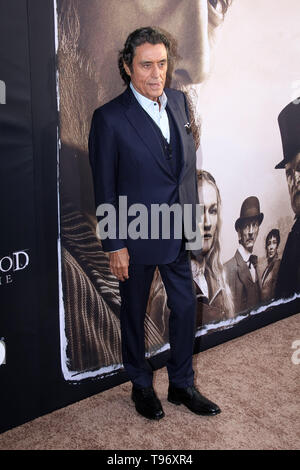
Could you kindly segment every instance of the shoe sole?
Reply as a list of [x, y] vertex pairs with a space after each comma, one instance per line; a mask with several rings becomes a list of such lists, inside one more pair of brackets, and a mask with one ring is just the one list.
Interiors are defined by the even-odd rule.
[[136, 406], [135, 408], [138, 414], [142, 416], [147, 419], [152, 420], [158, 421], [163, 418], [164, 418], [165, 414], [164, 413], [160, 416], [153, 416], [147, 415], [138, 410]]
[[177, 405], [181, 405], [183, 403], [180, 401], [178, 401], [171, 399], [168, 397], [168, 401], [172, 403], [173, 404]]
[[132, 400], [135, 404], [135, 408], [139, 415], [140, 415], [147, 419], [152, 420], [158, 421], [164, 417], [165, 415], [164, 411], [163, 411], [161, 416], [151, 416], [143, 413], [137, 408], [136, 403], [133, 397]]
[[207, 412], [199, 412], [192, 409], [187, 405], [180, 401], [175, 400], [171, 399], [168, 396], [168, 400], [169, 402], [178, 406], [182, 404], [188, 408], [189, 410], [198, 415], [205, 416], [214, 416], [221, 413], [221, 410], [217, 410], [213, 412], [205, 413]]

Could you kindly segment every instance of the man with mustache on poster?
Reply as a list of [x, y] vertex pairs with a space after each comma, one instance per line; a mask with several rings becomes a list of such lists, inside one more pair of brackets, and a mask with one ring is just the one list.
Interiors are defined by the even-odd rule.
[[[119, 56], [119, 70], [127, 88], [121, 95], [97, 109], [93, 116], [89, 140], [89, 155], [93, 174], [96, 206], [111, 203], [119, 214], [118, 197], [126, 194], [129, 205], [142, 202], [150, 211], [153, 204], [175, 204], [196, 206], [198, 202], [196, 171], [196, 155], [194, 142], [190, 127], [188, 108], [185, 96], [182, 92], [165, 88], [170, 50], [170, 41], [159, 29], [147, 27], [137, 29], [129, 35]], [[118, 224], [115, 237], [102, 238], [103, 250], [109, 253], [111, 271], [120, 280], [122, 353], [124, 367], [133, 385], [132, 396], [137, 411], [144, 417], [157, 420], [164, 417], [162, 406], [153, 388], [153, 371], [145, 359], [144, 321], [148, 297], [155, 269], [157, 265], [166, 289], [170, 311], [169, 330], [170, 356], [167, 362], [169, 381], [168, 400], [177, 405], [184, 404], [195, 414], [214, 415], [220, 412], [220, 408], [202, 395], [195, 386], [192, 360], [195, 332], [196, 300], [192, 277], [189, 254], [186, 248], [184, 235], [178, 240], [174, 235], [174, 228], [171, 222], [171, 236], [165, 240], [159, 233], [159, 239], [120, 237]], [[193, 217], [193, 231], [197, 225]]]
[[254, 246], [259, 232], [259, 228], [264, 216], [260, 211], [260, 205], [257, 197], [252, 196], [245, 199], [242, 205], [239, 218], [235, 223], [235, 228], [239, 237], [239, 246], [233, 258], [228, 261], [224, 264], [227, 279], [232, 293], [235, 309], [235, 314], [249, 309], [257, 305], [261, 299], [261, 290], [260, 277], [257, 270], [257, 257], [253, 253]]
[[281, 112], [278, 117], [278, 121], [281, 134], [284, 158], [281, 162], [276, 165], [275, 169], [285, 169], [286, 176], [292, 209], [295, 215], [295, 222], [288, 236], [279, 269], [275, 293], [275, 298], [288, 298], [300, 293], [300, 103], [300, 99], [288, 104]]

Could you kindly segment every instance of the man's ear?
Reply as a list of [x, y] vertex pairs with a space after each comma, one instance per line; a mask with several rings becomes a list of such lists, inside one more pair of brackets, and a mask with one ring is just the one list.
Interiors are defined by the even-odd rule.
[[123, 60], [123, 65], [126, 73], [127, 73], [128, 76], [131, 76], [131, 72], [129, 67]]

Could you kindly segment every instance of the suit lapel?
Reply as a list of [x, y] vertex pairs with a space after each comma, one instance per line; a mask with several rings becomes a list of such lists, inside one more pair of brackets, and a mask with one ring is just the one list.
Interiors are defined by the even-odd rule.
[[185, 147], [186, 137], [186, 133], [184, 125], [186, 124], [185, 116], [183, 115], [181, 110], [177, 104], [175, 100], [172, 99], [172, 95], [170, 97], [166, 89], [165, 91], [168, 99], [167, 105], [170, 112], [173, 118], [179, 134], [181, 149], [182, 160], [181, 163], [181, 170], [179, 176], [179, 184], [182, 180], [184, 175], [184, 171], [187, 165], [187, 153]]
[[153, 127], [150, 120], [145, 116], [145, 112], [138, 102], [129, 88], [123, 93], [124, 103], [127, 108], [125, 112], [127, 118], [130, 122], [139, 136], [150, 151], [155, 160], [163, 171], [167, 172], [174, 180], [174, 176], [163, 152], [162, 146], [158, 136]]
[[258, 283], [260, 291], [262, 289], [262, 285], [260, 273], [258, 268], [258, 264], [255, 269], [256, 273], [256, 279]]

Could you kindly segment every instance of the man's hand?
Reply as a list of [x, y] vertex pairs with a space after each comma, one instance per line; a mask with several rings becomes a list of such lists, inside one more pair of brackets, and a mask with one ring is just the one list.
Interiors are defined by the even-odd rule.
[[127, 248], [126, 247], [114, 252], [109, 253], [110, 267], [112, 274], [116, 276], [120, 281], [124, 281], [129, 278], [128, 272], [129, 260], [129, 256]]

